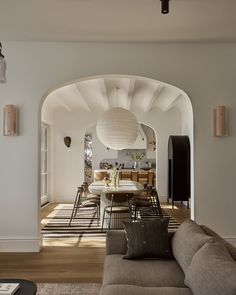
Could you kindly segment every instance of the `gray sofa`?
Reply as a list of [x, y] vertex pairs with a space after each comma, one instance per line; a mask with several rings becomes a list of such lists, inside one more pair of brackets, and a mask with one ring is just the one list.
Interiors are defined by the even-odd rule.
[[[170, 242], [172, 246], [173, 255], [173, 259], [164, 260], [154, 259], [123, 259], [127, 249], [127, 244], [125, 232], [121, 230], [111, 230], [107, 233], [106, 248], [106, 254], [104, 269], [103, 283], [100, 295], [206, 295], [236, 295], [236, 248], [224, 240], [218, 235], [207, 227], [198, 225], [191, 220], [187, 220], [175, 233], [169, 234]], [[223, 263], [219, 258], [223, 259]]]

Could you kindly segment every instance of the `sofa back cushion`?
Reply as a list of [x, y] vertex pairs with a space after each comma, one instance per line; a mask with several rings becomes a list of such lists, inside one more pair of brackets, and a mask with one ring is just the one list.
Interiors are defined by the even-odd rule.
[[207, 241], [211, 239], [211, 237], [206, 234], [195, 222], [189, 219], [182, 223], [175, 233], [173, 237], [171, 242], [172, 244], [172, 251], [175, 258], [181, 267], [185, 274], [187, 268], [190, 264], [193, 256]]
[[207, 295], [211, 294], [218, 295], [236, 295], [236, 262], [232, 258], [223, 244], [217, 241], [212, 239], [205, 244], [193, 257], [189, 267], [187, 269], [185, 279], [185, 284], [190, 287], [194, 295]]
[[204, 232], [210, 236], [216, 238], [214, 239], [224, 244], [225, 248], [227, 249], [229, 253], [236, 262], [236, 247], [235, 247], [230, 243], [228, 242], [215, 232], [213, 230], [208, 227], [204, 225], [200, 225], [200, 226], [203, 230]]

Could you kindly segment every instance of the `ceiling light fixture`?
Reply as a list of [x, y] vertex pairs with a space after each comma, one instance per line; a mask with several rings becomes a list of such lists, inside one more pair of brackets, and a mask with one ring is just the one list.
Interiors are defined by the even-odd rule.
[[4, 59], [4, 55], [2, 53], [2, 45], [0, 41], [0, 82], [5, 83], [6, 81], [6, 61]]
[[168, 14], [169, 12], [169, 0], [160, 0], [161, 2], [161, 10], [162, 14]]
[[[119, 107], [114, 107], [109, 110], [103, 113], [102, 117], [97, 121], [96, 129], [98, 137], [103, 144], [108, 148], [116, 150], [121, 150], [130, 147], [136, 141], [138, 134], [138, 122], [134, 114], [126, 109]], [[118, 92], [119, 88], [117, 88], [117, 102], [118, 100]]]

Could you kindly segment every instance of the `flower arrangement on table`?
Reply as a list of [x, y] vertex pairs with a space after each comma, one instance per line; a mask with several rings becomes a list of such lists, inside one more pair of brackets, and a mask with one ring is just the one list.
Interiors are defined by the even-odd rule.
[[134, 153], [130, 153], [132, 154], [130, 155], [132, 160], [135, 161], [140, 161], [144, 158], [145, 154], [140, 152], [141, 153], [136, 152], [134, 155]]
[[144, 158], [145, 154], [142, 152], [138, 153], [140, 152], [135, 152], [137, 153], [131, 153], [130, 156], [131, 158], [134, 162], [134, 167], [135, 169], [138, 161], [138, 166], [140, 169], [140, 163], [143, 158]]
[[115, 164], [113, 168], [111, 170], [111, 180], [112, 184], [116, 187], [117, 186], [119, 186], [119, 170], [123, 168], [124, 166], [124, 164], [120, 164], [117, 162], [115, 162]]

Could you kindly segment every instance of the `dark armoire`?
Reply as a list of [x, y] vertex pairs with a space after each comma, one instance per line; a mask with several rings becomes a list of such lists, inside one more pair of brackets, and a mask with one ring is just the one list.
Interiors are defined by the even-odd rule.
[[168, 195], [167, 199], [168, 203], [171, 198], [172, 206], [173, 207], [175, 201], [186, 201], [189, 208], [190, 188], [190, 142], [188, 136], [170, 136], [168, 143]]

